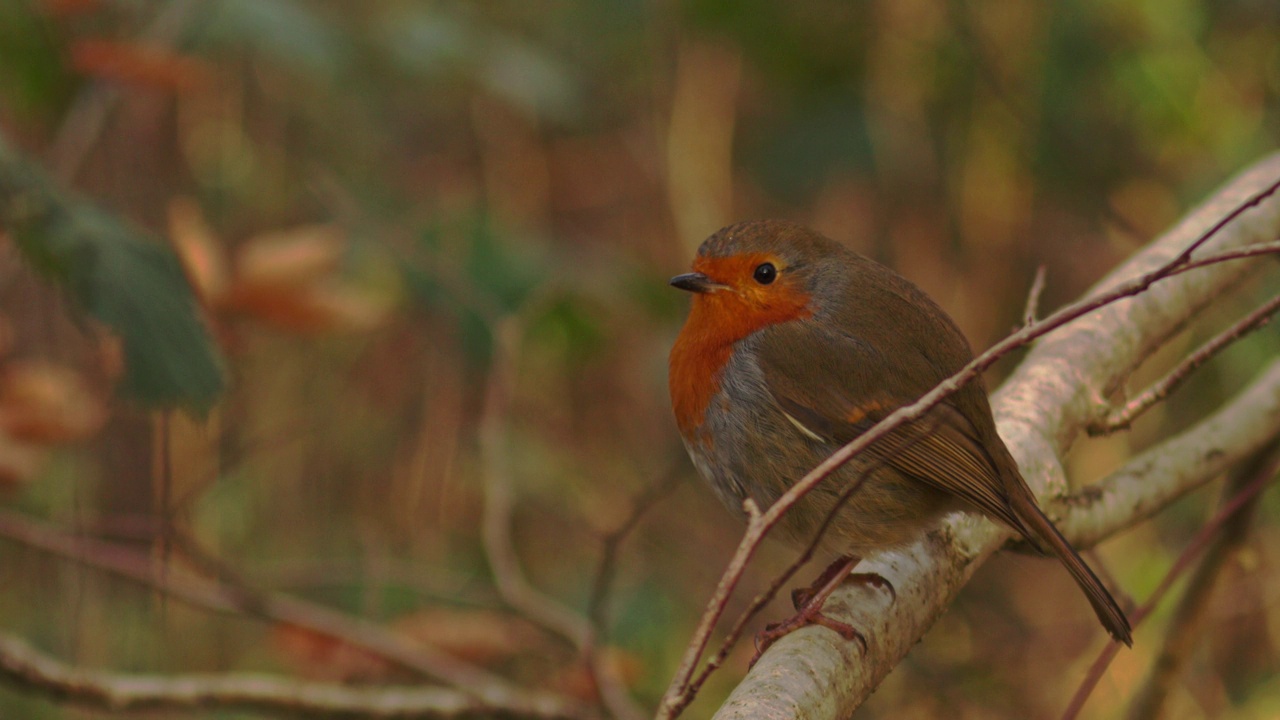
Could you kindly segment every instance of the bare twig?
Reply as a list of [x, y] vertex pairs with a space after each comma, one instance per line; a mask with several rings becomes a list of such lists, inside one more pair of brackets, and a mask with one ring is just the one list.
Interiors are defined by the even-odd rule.
[[359, 688], [338, 684], [294, 680], [261, 674], [231, 673], [174, 675], [118, 674], [72, 666], [36, 649], [21, 640], [0, 633], [0, 678], [29, 692], [36, 692], [78, 705], [114, 712], [133, 712], [145, 710], [244, 710], [293, 716], [342, 717], [388, 719], [427, 718], [435, 719], [473, 717], [482, 715], [536, 718], [560, 717], [553, 713], [532, 713], [493, 707], [464, 692], [450, 689], [414, 687]]
[[501, 678], [428, 647], [417, 644], [376, 624], [279, 593], [264, 593], [260, 596], [252, 596], [217, 583], [177, 577], [171, 572], [161, 575], [146, 556], [117, 544], [70, 535], [15, 513], [0, 511], [0, 537], [135, 581], [185, 603], [216, 612], [257, 617], [306, 629], [365, 650], [404, 668], [455, 686], [496, 711], [502, 709], [521, 714], [582, 717], [586, 713], [573, 703], [557, 696], [522, 691]]
[[603, 701], [617, 717], [644, 717], [644, 713], [620, 680], [622, 674], [618, 668], [604, 665], [612, 662], [612, 656], [600, 653], [601, 644], [605, 639], [606, 618], [605, 610], [616, 572], [619, 548], [649, 510], [672, 492], [683, 478], [673, 464], [660, 481], [647, 489], [636, 498], [629, 516], [616, 528], [605, 535], [599, 561], [586, 608], [586, 614], [591, 630], [586, 643], [581, 650], [584, 660], [595, 678]]
[[1159, 380], [1124, 405], [1111, 411], [1104, 417], [1090, 424], [1087, 429], [1090, 435], [1105, 435], [1129, 427], [1134, 419], [1171, 394], [1196, 370], [1219, 352], [1244, 335], [1267, 324], [1280, 307], [1280, 295], [1260, 307], [1200, 347]]
[[[750, 523], [729, 566], [717, 587], [716, 597], [729, 595], [762, 538], [800, 498], [855, 455], [899, 426], [922, 417], [927, 411], [971, 381], [1004, 355], [1086, 314], [1122, 299], [1139, 295], [1155, 283], [1177, 274], [1184, 267], [1201, 267], [1238, 258], [1237, 254], [1228, 251], [1191, 261], [1192, 254], [1234, 219], [1272, 195], [1280, 188], [1279, 180], [1270, 183], [1247, 198], [1203, 232], [1179, 253], [1153, 270], [1062, 308], [1035, 325], [1023, 328], [1007, 337], [974, 359], [963, 368], [912, 404], [904, 406], [834, 453], [794, 485], [760, 516], [759, 521]], [[659, 718], [673, 718], [692, 700], [689, 690], [693, 673], [712, 628], [725, 609], [721, 603], [709, 605], [707, 612], [712, 621], [700, 623], [657, 713]]]
[[[1152, 666], [1146, 681], [1131, 703], [1128, 716], [1132, 720], [1154, 720], [1163, 716], [1164, 704], [1177, 678], [1182, 674], [1198, 640], [1203, 637], [1211, 598], [1222, 571], [1246, 539], [1261, 496], [1256, 494], [1227, 519], [1184, 589], [1183, 595], [1169, 622], [1160, 654]], [[1280, 457], [1276, 447], [1272, 446], [1235, 471], [1223, 489], [1221, 504], [1226, 506], [1239, 494], [1248, 490], [1252, 483], [1262, 477], [1274, 478], [1280, 466]]]
[[[1237, 543], [1247, 524], [1226, 532], [1223, 527], [1240, 513], [1248, 516], [1258, 497], [1276, 477], [1277, 463], [1270, 448], [1260, 459], [1250, 463], [1230, 485], [1223, 504], [1213, 518], [1203, 526], [1177, 559], [1146, 602], [1128, 615], [1135, 629], [1149, 616], [1170, 591], [1175, 583], [1190, 569], [1193, 561], [1211, 548], [1215, 555], [1227, 552]], [[1118, 652], [1118, 644], [1110, 643], [1100, 653], [1063, 714], [1063, 720], [1072, 720], [1079, 716], [1080, 711], [1108, 666]], [[1216, 574], [1216, 567], [1207, 567], [1209, 585], [1203, 591], [1211, 590], [1212, 575]], [[1212, 558], [1213, 566], [1219, 565], [1222, 557]]]
[[1218, 253], [1212, 256], [1197, 260], [1189, 260], [1174, 269], [1170, 276], [1180, 274], [1203, 267], [1229, 260], [1242, 259], [1266, 255], [1275, 255], [1280, 248], [1280, 241], [1259, 243], [1244, 247]]
[[1224, 403], [1194, 425], [1129, 459], [1124, 465], [1078, 494], [1063, 498], [1045, 509], [1060, 513], [1059, 530], [1079, 547], [1089, 547], [1118, 532], [1150, 518], [1173, 502], [1225, 473], [1271, 443], [1280, 432], [1280, 359], [1276, 359], [1258, 372], [1252, 381]]
[[746, 530], [709, 600], [706, 609], [701, 617], [672, 684], [658, 709], [657, 718], [674, 718], [691, 702], [697, 689], [693, 684], [693, 674], [699, 659], [708, 644], [711, 634], [723, 613], [729, 599], [765, 533], [769, 529], [757, 504], [749, 497], [743, 500], [743, 509], [747, 525]]
[[605, 535], [602, 542], [601, 557], [595, 573], [591, 592], [587, 604], [587, 615], [597, 634], [598, 641], [599, 629], [605, 625], [604, 610], [617, 568], [617, 556], [620, 545], [632, 532], [649, 510], [675, 490], [683, 478], [674, 465], [663, 475], [661, 480], [645, 490], [634, 500], [630, 514], [619, 526]]
[[515, 384], [516, 366], [524, 331], [520, 316], [503, 317], [491, 326], [495, 346], [479, 431], [485, 493], [482, 527], [484, 546], [499, 593], [508, 604], [534, 622], [568, 640], [580, 653], [600, 692], [601, 699], [618, 720], [635, 720], [645, 715], [622, 684], [621, 675], [610, 656], [595, 651], [596, 629], [589, 616], [581, 614], [535, 588], [525, 576], [511, 534], [514, 500], [506, 445], [510, 395]]
[[500, 593], [508, 603], [532, 620], [580, 647], [590, 632], [585, 619], [567, 607], [534, 588], [524, 576], [511, 534], [514, 500], [508, 464], [506, 421], [510, 392], [514, 384], [515, 366], [523, 327], [515, 316], [502, 319], [493, 329], [494, 352], [479, 430], [485, 494], [482, 528], [485, 550]]
[[1039, 313], [1039, 305], [1046, 283], [1046, 266], [1042, 264], [1038, 266], [1033, 282], [1029, 291], [1027, 300], [1023, 315], [1023, 326], [1029, 326], [1034, 325]]
[[[707, 661], [702, 670], [690, 683], [688, 696], [693, 697], [713, 672], [722, 666], [750, 620], [770, 602], [782, 588], [815, 554], [830, 526], [843, 508], [860, 489], [867, 479], [888, 462], [890, 454], [878, 455], [860, 471], [856, 479], [849, 482], [820, 525], [809, 543], [800, 555], [772, 581], [766, 589], [755, 597], [730, 628], [717, 653]], [[927, 437], [928, 431], [917, 435], [910, 444], [895, 450], [899, 452]], [[749, 517], [758, 517], [758, 511], [753, 515], [749, 512]], [[927, 422], [928, 417], [919, 422]]]

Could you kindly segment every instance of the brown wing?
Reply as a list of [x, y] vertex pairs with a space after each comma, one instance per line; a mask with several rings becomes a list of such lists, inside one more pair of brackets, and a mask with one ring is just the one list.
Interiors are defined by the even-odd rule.
[[[798, 329], [781, 328], [761, 347], [760, 364], [769, 391], [780, 408], [812, 438], [821, 438], [836, 447], [847, 443], [901, 406], [909, 404], [933, 387], [904, 387], [921, 383], [893, 374], [886, 358], [869, 355], [877, 350], [846, 338], [827, 336], [814, 341], [815, 335]], [[973, 425], [958, 408], [944, 401], [921, 419], [901, 426], [867, 449], [899, 471], [960, 499], [1029, 537], [1035, 537], [1012, 509], [992, 460], [984, 449]], [[794, 381], [797, 376], [806, 378], [803, 384]], [[938, 382], [946, 377], [939, 372]]]

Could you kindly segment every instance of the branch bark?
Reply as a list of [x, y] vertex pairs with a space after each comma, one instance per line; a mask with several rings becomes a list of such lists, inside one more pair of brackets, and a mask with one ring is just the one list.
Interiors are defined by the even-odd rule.
[[[780, 640], [766, 653], [720, 709], [717, 718], [803, 717], [807, 718], [846, 717], [858, 707], [943, 612], [978, 565], [1005, 541], [1009, 533], [977, 516], [954, 515], [938, 530], [906, 550], [870, 557], [861, 568], [888, 578], [897, 592], [896, 600], [870, 586], [843, 586], [824, 606], [828, 614], [862, 629], [869, 643], [866, 652], [822, 628], [805, 628]], [[1108, 412], [1105, 400], [1154, 350], [1184, 327], [1194, 314], [1250, 271], [1257, 263], [1234, 261], [1192, 271], [1161, 281], [1139, 295], [1107, 305], [1045, 336], [992, 400], [1000, 431], [1031, 485], [1042, 497], [1061, 498], [1068, 493], [1061, 458], [1085, 425]], [[1103, 279], [1088, 293], [1094, 296], [1167, 263], [1242, 202], [1280, 177], [1280, 155], [1274, 155], [1237, 177], [1168, 232]], [[1129, 504], [1131, 495], [1113, 491], [1085, 504], [1046, 503], [1046, 510], [1057, 515], [1064, 534], [1074, 542], [1096, 541], [1145, 517]], [[1214, 253], [1274, 239], [1280, 232], [1280, 200], [1273, 195], [1245, 212], [1205, 244], [1196, 255]], [[1264, 432], [1273, 438], [1280, 430], [1276, 413], [1261, 394], [1242, 397], [1208, 422], [1232, 423], [1246, 408], [1273, 421]], [[1206, 480], [1219, 470], [1213, 453], [1199, 458], [1197, 478]], [[1241, 457], [1258, 448], [1244, 449], [1248, 442], [1227, 436], [1221, 444]], [[1279, 393], [1280, 374], [1274, 367], [1259, 380]], [[1147, 475], [1142, 485], [1174, 485], [1177, 480]], [[1172, 492], [1152, 506], [1158, 508], [1181, 493]]]

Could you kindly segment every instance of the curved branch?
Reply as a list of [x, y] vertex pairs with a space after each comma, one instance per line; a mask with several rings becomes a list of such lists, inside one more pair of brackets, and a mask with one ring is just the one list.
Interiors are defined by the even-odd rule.
[[508, 604], [532, 621], [566, 639], [583, 655], [583, 660], [598, 688], [601, 700], [617, 720], [636, 720], [644, 714], [625, 686], [611, 656], [596, 651], [597, 629], [591, 616], [578, 612], [536, 588], [525, 575], [511, 532], [516, 499], [514, 493], [507, 449], [510, 397], [515, 385], [518, 356], [525, 328], [520, 316], [507, 316], [491, 324], [495, 347], [480, 423], [479, 442], [485, 497], [482, 524], [483, 543], [499, 593]]
[[[949, 518], [942, 528], [904, 551], [883, 554], [867, 559], [865, 569], [888, 578], [898, 593], [893, 603], [872, 587], [844, 586], [827, 602], [826, 613], [862, 629], [869, 642], [865, 655], [822, 628], [804, 628], [780, 640], [766, 653], [721, 708], [717, 718], [793, 717], [802, 710], [806, 717], [843, 717], [854, 711], [940, 615], [980, 562], [1002, 545], [1008, 532], [968, 514]], [[1251, 270], [1247, 262], [1232, 262], [1183, 273], [1149, 287], [1140, 294], [1101, 307], [1044, 337], [992, 400], [1000, 431], [1034, 490], [1059, 498], [1068, 486], [1059, 460], [1087, 422], [1107, 411], [1102, 399], [1121, 383], [1150, 353], [1183, 327], [1189, 317]], [[1215, 253], [1272, 239], [1280, 228], [1280, 198], [1255, 196], [1280, 179], [1280, 155], [1274, 155], [1239, 176], [1170, 231], [1099, 282], [1088, 296], [1095, 297], [1165, 267], [1186, 264], [1190, 247], [1229, 217], [1236, 218], [1198, 247], [1198, 252]], [[1062, 507], [1067, 528], [1079, 522], [1078, 515], [1098, 511], [1101, 502], [1088, 508]]]

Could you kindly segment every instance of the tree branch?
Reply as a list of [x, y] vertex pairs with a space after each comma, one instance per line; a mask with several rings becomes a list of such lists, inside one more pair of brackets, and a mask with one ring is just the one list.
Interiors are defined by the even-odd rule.
[[1244, 335], [1265, 326], [1280, 308], [1280, 295], [1278, 295], [1206, 343], [1189, 355], [1173, 369], [1133, 399], [1088, 426], [1089, 435], [1106, 435], [1122, 429], [1128, 429], [1134, 419], [1170, 395], [1203, 364]]
[[534, 717], [586, 717], [589, 713], [572, 702], [551, 694], [526, 692], [499, 677], [426, 646], [415, 643], [375, 623], [279, 593], [247, 593], [222, 584], [158, 572], [148, 557], [113, 543], [73, 536], [15, 513], [0, 511], [0, 536], [145, 585], [192, 606], [223, 613], [248, 615], [303, 628], [365, 650], [411, 671], [451, 684], [496, 713]]
[[[1236, 518], [1242, 513], [1251, 516], [1258, 495], [1267, 488], [1275, 473], [1274, 465], [1268, 467], [1268, 458], [1255, 456], [1248, 461], [1248, 467], [1238, 469], [1236, 474], [1240, 480], [1240, 486], [1229, 490], [1218, 511], [1196, 534], [1183, 550], [1147, 600], [1129, 614], [1135, 628], [1147, 619], [1171, 591], [1174, 585], [1191, 567], [1194, 560], [1207, 550], [1212, 552], [1222, 532], [1235, 534], [1243, 531], [1243, 526], [1236, 525]], [[1073, 720], [1079, 713], [1096, 684], [1119, 651], [1118, 643], [1104, 646], [1063, 715], [1063, 720]], [[1269, 454], [1270, 449], [1262, 449], [1259, 454]]]
[[[78, 705], [115, 712], [166, 709], [234, 709], [300, 716], [349, 717], [385, 719], [399, 718], [528, 717], [532, 716], [506, 708], [494, 707], [465, 692], [450, 689], [413, 687], [359, 688], [338, 684], [291, 680], [263, 674], [233, 673], [170, 675], [117, 674], [71, 666], [11, 636], [0, 634], [0, 678], [28, 692], [43, 694]], [[556, 717], [555, 712], [535, 717]]]
[[611, 656], [596, 651], [597, 628], [589, 615], [579, 613], [534, 587], [525, 574], [511, 534], [515, 498], [508, 459], [509, 400], [515, 384], [517, 363], [525, 329], [520, 316], [505, 316], [491, 325], [495, 349], [480, 422], [479, 441], [485, 496], [482, 530], [485, 551], [500, 595], [513, 608], [529, 619], [572, 643], [579, 652], [599, 691], [601, 701], [618, 720], [636, 720], [644, 714], [630, 695]]
[[[865, 655], [823, 628], [805, 628], [782, 639], [763, 657], [721, 709], [718, 718], [790, 717], [802, 710], [807, 717], [843, 717], [852, 712], [917, 641], [951, 601], [979, 563], [1000, 546], [1008, 532], [969, 514], [950, 517], [940, 530], [907, 549], [868, 558], [864, 569], [889, 578], [897, 592], [896, 602], [868, 587], [850, 586], [839, 589], [825, 607], [828, 614], [862, 629], [870, 644]], [[1059, 459], [1086, 423], [1106, 410], [1102, 400], [1158, 347], [1181, 328], [1188, 318], [1250, 270], [1248, 262], [1232, 262], [1187, 272], [1147, 287], [1139, 294], [1100, 307], [1043, 338], [992, 401], [1001, 433], [1033, 488], [1056, 498], [1066, 494], [1066, 477]], [[1280, 154], [1262, 161], [1230, 183], [1173, 229], [1096, 285], [1089, 296], [1094, 298], [1161, 269], [1186, 264], [1193, 244], [1203, 241], [1196, 252], [1217, 253], [1274, 238], [1280, 228], [1280, 199], [1257, 195], [1280, 179]], [[1102, 502], [1086, 508], [1058, 507], [1068, 528], [1081, 521], [1076, 516], [1098, 512]], [[1032, 327], [1047, 326], [1053, 316]], [[669, 716], [669, 704], [659, 716]]]
[[1274, 361], [1255, 380], [1215, 413], [1182, 433], [1167, 439], [1130, 460], [1123, 466], [1082, 493], [1052, 504], [1046, 510], [1064, 510], [1057, 527], [1074, 543], [1087, 547], [1153, 516], [1163, 508], [1258, 452], [1280, 435], [1280, 361]]
[[[1208, 626], [1210, 604], [1222, 572], [1246, 540], [1260, 499], [1260, 492], [1256, 492], [1225, 519], [1192, 575], [1170, 620], [1162, 648], [1143, 685], [1130, 704], [1127, 717], [1131, 720], [1155, 720], [1165, 716], [1164, 708], [1168, 696], [1185, 670], [1194, 651]], [[1277, 454], [1274, 445], [1257, 454], [1234, 471], [1223, 489], [1220, 506], [1227, 508], [1252, 486], [1273, 481], [1277, 470]]]

